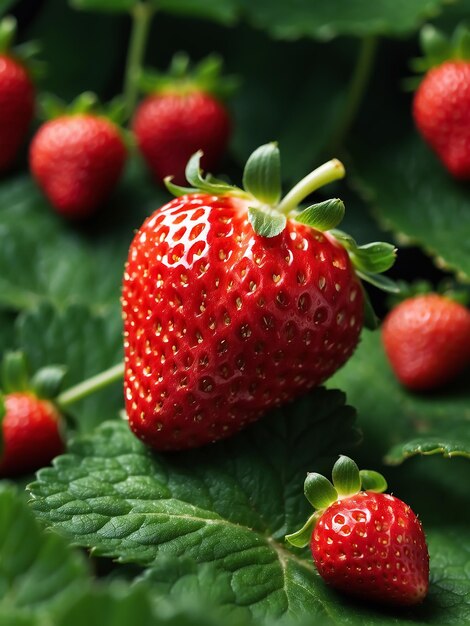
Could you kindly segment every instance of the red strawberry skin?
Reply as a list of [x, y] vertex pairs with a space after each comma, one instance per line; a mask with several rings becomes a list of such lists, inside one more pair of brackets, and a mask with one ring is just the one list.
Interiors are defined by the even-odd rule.
[[428, 390], [443, 385], [454, 377], [470, 363], [470, 311], [461, 305], [437, 294], [427, 294], [405, 300], [390, 312], [384, 322], [382, 329], [382, 337], [385, 350], [392, 367], [398, 379], [407, 387], [414, 390]]
[[126, 160], [126, 149], [117, 127], [107, 119], [89, 114], [76, 114], [59, 117], [47, 122], [39, 129], [32, 142], [30, 149], [30, 169], [36, 181], [57, 211], [64, 216], [74, 218], [84, 217], [92, 213], [110, 194], [120, 178]]
[[312, 535], [311, 551], [318, 570], [323, 579], [333, 587], [344, 592], [373, 601], [396, 605], [409, 605], [420, 603], [427, 594], [429, 575], [429, 558], [424, 533], [416, 516], [408, 505], [391, 495], [368, 492], [362, 492], [335, 502], [321, 516]]
[[7, 170], [12, 164], [24, 140], [33, 117], [35, 92], [33, 84], [27, 71], [21, 63], [7, 55], [0, 53], [0, 172]]
[[470, 62], [460, 61], [448, 61], [429, 71], [416, 92], [413, 103], [413, 114], [416, 125], [424, 138], [435, 151], [448, 170], [456, 179], [470, 179]]
[[50, 401], [40, 400], [31, 394], [20, 392], [5, 395], [4, 401], [6, 410], [2, 425], [3, 433], [3, 447], [0, 459], [0, 476], [15, 476], [31, 472], [50, 463], [53, 458], [63, 452], [64, 446], [59, 430], [60, 414]]
[[323, 382], [349, 358], [357, 343], [363, 320], [363, 295], [347, 253], [333, 238], [291, 220], [278, 237], [266, 238], [255, 234], [247, 216], [248, 204], [244, 200], [193, 193], [174, 200], [148, 218], [136, 235], [130, 249], [124, 277], [122, 299], [124, 326], [126, 409], [132, 431], [149, 445], [159, 450], [171, 450], [195, 447], [229, 436], [255, 420], [271, 407], [279, 405]]
[[172, 174], [175, 184], [185, 184], [185, 167], [190, 157], [198, 150], [203, 150], [202, 167], [205, 171], [214, 171], [227, 146], [231, 130], [230, 118], [223, 104], [210, 95], [199, 91], [195, 91], [187, 94], [172, 93], [149, 96], [141, 103], [136, 112], [132, 124], [139, 148], [156, 179], [161, 182], [167, 176]]

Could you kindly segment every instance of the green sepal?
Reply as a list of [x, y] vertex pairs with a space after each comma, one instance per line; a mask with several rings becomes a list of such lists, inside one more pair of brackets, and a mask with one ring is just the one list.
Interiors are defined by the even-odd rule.
[[17, 23], [16, 19], [12, 16], [5, 16], [0, 22], [0, 53], [3, 54], [9, 52], [15, 38], [16, 34], [17, 27]]
[[49, 120], [63, 115], [67, 113], [67, 106], [65, 102], [54, 94], [48, 93], [43, 93], [38, 96], [38, 108], [41, 118]]
[[359, 246], [351, 236], [339, 230], [332, 230], [331, 233], [348, 251], [352, 262], [356, 269], [373, 274], [385, 272], [392, 267], [396, 259], [396, 249], [392, 244], [384, 242], [374, 242]]
[[280, 234], [285, 228], [287, 223], [287, 219], [285, 215], [275, 210], [268, 207], [250, 207], [248, 210], [248, 218], [256, 234], [264, 237], [271, 238]]
[[[411, 59], [410, 66], [412, 70], [418, 73], [425, 73], [432, 68], [450, 60], [470, 60], [470, 30], [466, 23], [461, 23], [455, 30], [451, 38], [432, 25], [428, 24], [424, 25], [420, 32], [420, 43], [423, 53], [422, 57]], [[413, 86], [412, 79], [409, 84]], [[415, 86], [420, 83], [415, 81]]]
[[332, 470], [332, 474], [333, 484], [339, 496], [349, 496], [358, 493], [361, 488], [361, 480], [358, 466], [352, 459], [341, 454], [339, 458], [335, 463]]
[[39, 398], [52, 399], [56, 398], [60, 391], [67, 370], [65, 366], [47, 366], [37, 371], [31, 380], [31, 388]]
[[105, 118], [115, 124], [118, 129], [122, 131], [120, 127], [125, 120], [126, 115], [124, 102], [119, 95], [108, 103], [101, 103], [96, 94], [92, 92], [88, 91], [77, 96], [70, 104], [50, 93], [44, 93], [39, 96], [38, 101], [38, 106], [40, 115], [43, 119], [48, 120], [67, 115], [73, 115], [90, 114]]
[[369, 295], [365, 288], [361, 282], [362, 293], [363, 291], [364, 313], [364, 326], [368, 329], [372, 331], [376, 330], [379, 326], [380, 321], [376, 314], [371, 302]]
[[341, 222], [344, 217], [345, 211], [344, 203], [340, 199], [334, 198], [312, 205], [299, 213], [293, 218], [298, 222], [312, 227], [320, 231], [327, 231], [336, 227]]
[[27, 362], [25, 354], [20, 351], [16, 351], [12, 352], [7, 352], [4, 357], [1, 367], [1, 374], [2, 390], [6, 393], [21, 391], [27, 391], [30, 387], [30, 380]]
[[360, 470], [359, 475], [360, 473], [361, 485], [363, 490], [379, 493], [385, 492], [388, 486], [386, 481], [383, 475], [373, 470]]
[[285, 536], [285, 540], [292, 545], [299, 548], [302, 548], [310, 544], [312, 533], [317, 522], [319, 517], [319, 513], [315, 512], [310, 517], [301, 529], [300, 529], [294, 533]]
[[243, 176], [243, 186], [246, 191], [250, 193], [263, 204], [274, 205], [279, 202], [281, 195], [281, 180], [280, 157], [279, 149], [276, 142], [272, 142], [267, 144], [262, 145], [251, 154], [245, 166]]
[[173, 176], [168, 176], [164, 178], [164, 183], [169, 192], [176, 197], [180, 197], [187, 194], [198, 193], [199, 189], [189, 187], [185, 187], [171, 183]]
[[184, 52], [178, 52], [174, 56], [167, 72], [163, 73], [146, 68], [141, 72], [139, 80], [139, 87], [142, 92], [150, 94], [169, 93], [184, 95], [192, 93], [196, 91], [208, 93], [220, 99], [226, 99], [233, 95], [239, 85], [239, 79], [234, 76], [222, 76], [223, 60], [218, 54], [211, 54], [192, 67], [188, 55]]
[[315, 509], [320, 510], [325, 509], [338, 499], [338, 494], [332, 483], [325, 477], [317, 473], [308, 473], [304, 485], [304, 492], [306, 497]]
[[222, 195], [228, 193], [232, 195], [242, 195], [246, 196], [246, 194], [236, 187], [234, 186], [219, 180], [210, 175], [203, 178], [200, 166], [200, 160], [204, 153], [200, 150], [190, 158], [186, 167], [185, 174], [187, 180], [192, 187], [198, 191], [214, 195]]
[[379, 289], [388, 293], [400, 293], [400, 287], [396, 282], [391, 279], [380, 274], [374, 274], [357, 270], [356, 271], [357, 276], [362, 280], [371, 284]]

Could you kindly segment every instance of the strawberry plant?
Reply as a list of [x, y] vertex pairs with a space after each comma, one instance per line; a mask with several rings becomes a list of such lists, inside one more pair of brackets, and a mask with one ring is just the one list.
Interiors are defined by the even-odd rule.
[[[470, 9], [469, 0], [405, 0], [305, 2], [211, 0], [6, 0], [0, 3], [0, 266], [0, 624], [32, 626], [94, 624], [293, 626], [297, 624], [466, 624], [470, 618], [468, 307], [465, 299], [470, 273], [470, 188], [466, 176], [468, 34], [461, 24]], [[446, 69], [445, 87], [429, 85]]]

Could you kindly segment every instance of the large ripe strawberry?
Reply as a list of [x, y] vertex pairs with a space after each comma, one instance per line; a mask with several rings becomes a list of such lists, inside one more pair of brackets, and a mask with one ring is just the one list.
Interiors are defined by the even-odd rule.
[[30, 167], [34, 178], [58, 213], [71, 218], [81, 218], [89, 215], [106, 200], [116, 185], [122, 173], [126, 158], [126, 149], [120, 130], [110, 119], [89, 109], [88, 94], [84, 97], [77, 99], [70, 110], [61, 113], [41, 126], [34, 137], [30, 147]]
[[131, 246], [125, 270], [122, 297], [125, 345], [125, 399], [130, 425], [136, 435], [154, 448], [165, 450], [189, 448], [227, 437], [258, 418], [267, 410], [289, 400], [328, 379], [349, 357], [355, 349], [363, 321], [363, 292], [344, 242], [362, 276], [376, 281], [369, 271], [383, 271], [394, 262], [394, 248], [386, 244], [372, 244], [358, 248], [353, 240], [339, 231], [322, 232], [334, 227], [343, 217], [344, 205], [338, 200], [325, 201], [300, 213], [297, 204], [314, 189], [345, 174], [340, 161], [332, 160], [305, 178], [280, 202], [279, 154], [275, 143], [260, 147], [248, 161], [244, 174], [245, 191], [199, 175], [199, 155], [193, 156], [186, 170], [191, 191], [170, 185], [175, 192], [185, 194], [156, 211], [138, 231]]
[[384, 322], [382, 329], [382, 337], [387, 356], [397, 377], [405, 386], [415, 390], [428, 390], [441, 386], [453, 378], [470, 363], [470, 311], [462, 305], [438, 294], [431, 293], [410, 298], [402, 302], [389, 313]]
[[315, 473], [308, 474], [305, 483], [305, 495], [316, 510], [301, 530], [286, 537], [293, 546], [302, 547], [310, 544], [312, 555], [319, 573], [326, 582], [337, 590], [362, 598], [368, 601], [400, 606], [417, 604], [423, 601], [427, 593], [429, 581], [429, 557], [424, 534], [421, 524], [409, 506], [394, 496], [382, 493], [387, 486], [382, 476], [375, 472], [358, 470], [357, 465], [347, 457], [341, 456], [333, 468], [333, 484], [323, 476]]
[[20, 56], [9, 49], [14, 34], [16, 22], [9, 16], [0, 22], [0, 172], [4, 171], [10, 167], [14, 161], [21, 146], [25, 140], [28, 129], [33, 117], [34, 109], [35, 89], [29, 72]]
[[197, 66], [193, 75], [189, 76], [186, 72], [187, 61], [177, 56], [167, 77], [153, 76], [146, 74], [143, 83], [145, 90], [150, 93], [141, 103], [135, 113], [132, 124], [139, 148], [156, 179], [162, 182], [166, 176], [172, 175], [176, 184], [183, 184], [185, 180], [185, 167], [190, 157], [200, 148], [204, 153], [202, 163], [204, 169], [213, 170], [217, 165], [227, 146], [231, 129], [231, 124], [228, 112], [220, 97], [224, 81], [220, 76], [220, 61], [210, 57]]
[[0, 393], [0, 423], [1, 427], [0, 446], [0, 477], [10, 477], [32, 472], [50, 463], [54, 457], [62, 453], [65, 448], [61, 432], [62, 428], [62, 416], [51, 398], [58, 389], [64, 373], [62, 368], [50, 367], [40, 370], [30, 382], [26, 372], [24, 356], [20, 353], [10, 353], [5, 358], [2, 370], [2, 386], [4, 394]]
[[448, 42], [441, 33], [428, 26], [423, 32], [423, 46], [428, 58], [418, 61], [418, 68], [427, 69], [426, 75], [416, 91], [413, 102], [413, 115], [416, 125], [424, 139], [434, 150], [447, 169], [456, 179], [470, 179], [470, 48], [463, 44], [468, 36], [468, 31], [459, 28], [452, 42]]

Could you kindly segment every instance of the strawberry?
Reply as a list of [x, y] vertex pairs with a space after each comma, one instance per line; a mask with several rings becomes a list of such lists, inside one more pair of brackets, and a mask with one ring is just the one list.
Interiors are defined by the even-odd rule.
[[303, 179], [280, 203], [279, 152], [274, 143], [259, 148], [248, 160], [244, 175], [245, 191], [200, 174], [198, 153], [188, 162], [187, 174], [191, 192], [168, 183], [174, 193], [184, 194], [161, 208], [146, 220], [131, 244], [124, 276], [122, 298], [125, 346], [125, 394], [128, 419], [133, 432], [152, 447], [162, 450], [182, 449], [202, 445], [231, 435], [267, 411], [323, 382], [345, 362], [354, 351], [363, 322], [364, 295], [352, 262], [362, 268], [358, 273], [370, 280], [370, 271], [383, 271], [394, 262], [394, 248], [386, 244], [373, 244], [359, 248], [351, 238], [339, 231], [322, 232], [334, 227], [343, 216], [344, 206], [340, 200], [325, 201], [299, 212], [297, 203], [315, 188], [344, 175], [344, 167], [335, 159]]
[[3, 449], [0, 459], [0, 476], [13, 476], [28, 473], [50, 463], [53, 458], [63, 452], [64, 446], [60, 432], [60, 414], [53, 404], [46, 400], [42, 400], [29, 393], [22, 392], [9, 394], [4, 397], [5, 413], [2, 424], [3, 436]]
[[414, 390], [427, 390], [443, 385], [454, 377], [470, 363], [470, 311], [460, 304], [440, 295], [431, 293], [407, 299], [402, 302], [390, 312], [384, 321], [382, 332], [384, 348], [395, 374], [402, 384]]
[[58, 389], [64, 374], [63, 368], [49, 367], [38, 371], [30, 382], [27, 375], [25, 359], [23, 353], [9, 353], [3, 361], [2, 384], [5, 393], [0, 395], [1, 444], [0, 449], [0, 477], [15, 476], [31, 472], [50, 463], [53, 458], [63, 452], [64, 445], [61, 433], [62, 419], [60, 412], [51, 399]]
[[452, 43], [446, 41], [443, 35], [428, 25], [423, 31], [422, 39], [427, 58], [419, 61], [417, 66], [427, 70], [424, 78], [416, 91], [413, 101], [413, 115], [416, 126], [427, 143], [431, 146], [447, 169], [456, 179], [470, 180], [470, 52], [467, 45], [462, 45], [469, 32], [464, 29], [458, 29]]
[[85, 94], [72, 105], [71, 111], [59, 115], [41, 126], [34, 137], [30, 147], [30, 167], [34, 178], [58, 213], [70, 218], [83, 218], [94, 212], [96, 208], [106, 200], [116, 185], [121, 175], [126, 159], [126, 148], [118, 127], [109, 119], [88, 109], [89, 94]]
[[0, 172], [7, 170], [12, 164], [15, 159], [20, 148], [26, 137], [34, 112], [35, 89], [28, 70], [21, 58], [9, 49], [10, 43], [14, 34], [16, 23], [13, 18], [9, 17], [0, 22]]
[[182, 185], [185, 181], [185, 167], [188, 160], [197, 150], [202, 149], [204, 153], [202, 163], [204, 168], [212, 169], [216, 167], [227, 146], [231, 130], [230, 118], [225, 106], [218, 97], [224, 84], [219, 77], [221, 66], [219, 59], [211, 57], [200, 63], [193, 76], [189, 77], [186, 73], [188, 63], [186, 58], [177, 56], [173, 62], [169, 76], [164, 78], [146, 73], [143, 80], [143, 88], [151, 93], [141, 103], [135, 113], [132, 124], [139, 148], [156, 180], [162, 182], [166, 176], [173, 175], [175, 183]]
[[[359, 471], [354, 461], [342, 455], [333, 467], [333, 484], [322, 475], [314, 473], [308, 474], [305, 483], [305, 495], [316, 510], [301, 530], [285, 538], [296, 547], [310, 546], [313, 558], [319, 573], [327, 584], [338, 590], [370, 601], [400, 606], [412, 605], [422, 602], [428, 592], [429, 576], [429, 557], [424, 533], [421, 524], [409, 506], [394, 496], [382, 493], [387, 487], [384, 478], [376, 472], [365, 470]], [[368, 490], [360, 491], [361, 487]]]

